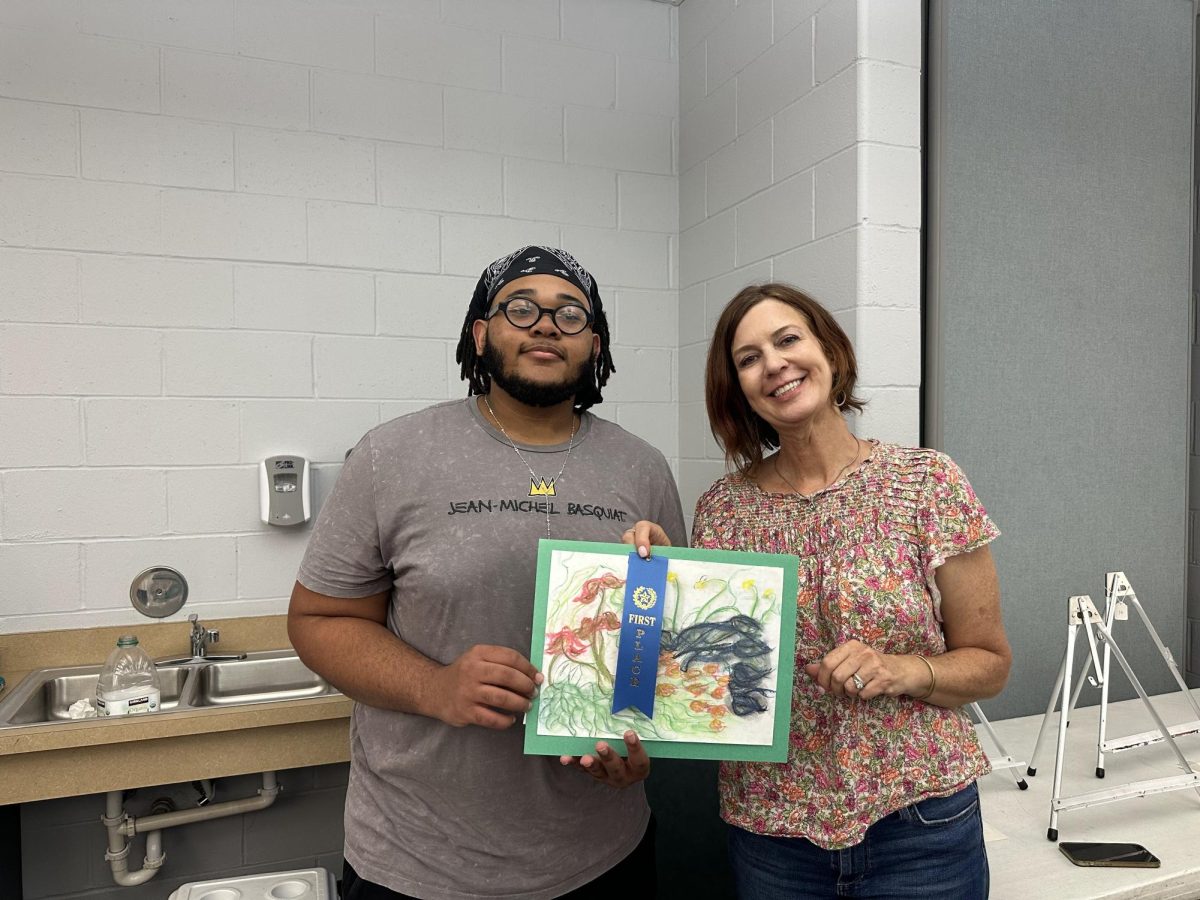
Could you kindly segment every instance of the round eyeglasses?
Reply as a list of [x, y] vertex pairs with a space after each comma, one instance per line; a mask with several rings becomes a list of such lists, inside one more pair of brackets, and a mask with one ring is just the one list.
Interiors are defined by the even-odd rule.
[[593, 323], [593, 314], [582, 305], [570, 303], [554, 308], [546, 308], [526, 298], [511, 298], [500, 303], [497, 307], [486, 315], [484, 319], [490, 319], [502, 311], [509, 323], [520, 329], [530, 329], [545, 315], [550, 315], [555, 326], [563, 333], [569, 335], [579, 334]]

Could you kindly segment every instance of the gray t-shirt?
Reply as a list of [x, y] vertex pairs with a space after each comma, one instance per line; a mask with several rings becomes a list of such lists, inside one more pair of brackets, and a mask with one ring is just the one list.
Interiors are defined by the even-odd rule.
[[[387, 626], [417, 651], [446, 664], [477, 643], [503, 645], [529, 656], [538, 540], [546, 536], [546, 508], [554, 538], [614, 542], [639, 518], [660, 522], [676, 545], [687, 544], [678, 492], [664, 458], [655, 448], [611, 423], [584, 413], [568, 459], [567, 446], [519, 446], [538, 478], [552, 479], [567, 462], [552, 497], [531, 495], [531, 473], [506, 439], [486, 422], [472, 398], [438, 405], [383, 424], [369, 432], [353, 451], [316, 522], [298, 577], [310, 591], [353, 599], [392, 590]], [[624, 858], [643, 837], [649, 814], [642, 788], [613, 789], [552, 758], [523, 754], [523, 724], [501, 731], [472, 726], [457, 729], [431, 718], [358, 704], [351, 720], [351, 767], [345, 813], [346, 857], [363, 878], [403, 893], [431, 900], [556, 897], [590, 881]]]

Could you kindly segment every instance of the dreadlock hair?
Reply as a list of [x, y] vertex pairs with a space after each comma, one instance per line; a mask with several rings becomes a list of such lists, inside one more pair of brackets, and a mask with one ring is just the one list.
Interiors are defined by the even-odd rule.
[[[487, 394], [491, 386], [491, 377], [482, 364], [481, 358], [476, 354], [472, 328], [475, 321], [486, 317], [490, 301], [485, 280], [482, 276], [475, 289], [465, 318], [456, 352], [456, 360], [461, 366], [461, 378], [468, 382], [468, 396]], [[606, 316], [603, 310], [597, 284], [593, 277], [588, 296], [593, 318], [592, 330], [600, 339], [600, 349], [593, 362], [592, 383], [574, 396], [574, 409], [579, 413], [603, 401], [601, 389], [615, 370], [610, 350], [610, 335]]]

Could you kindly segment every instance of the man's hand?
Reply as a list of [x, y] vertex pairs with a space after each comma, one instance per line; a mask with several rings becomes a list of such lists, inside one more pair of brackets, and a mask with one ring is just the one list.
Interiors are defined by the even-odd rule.
[[597, 742], [595, 755], [585, 755], [577, 759], [570, 756], [560, 756], [560, 763], [565, 766], [571, 765], [591, 775], [595, 780], [614, 787], [622, 788], [644, 780], [648, 776], [650, 769], [650, 760], [636, 733], [631, 730], [625, 732], [623, 737], [628, 756], [624, 758], [603, 741]]
[[532, 696], [543, 677], [526, 658], [511, 648], [491, 645], [474, 645], [451, 664], [442, 668], [435, 677], [432, 715], [455, 727], [474, 725], [503, 730], [513, 725], [518, 717], [530, 709]]

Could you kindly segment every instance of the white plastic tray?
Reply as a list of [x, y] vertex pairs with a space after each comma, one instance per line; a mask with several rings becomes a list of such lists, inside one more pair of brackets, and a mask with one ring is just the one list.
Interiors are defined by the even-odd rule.
[[323, 868], [306, 869], [193, 882], [182, 885], [170, 895], [169, 900], [336, 900], [336, 883], [333, 874]]

